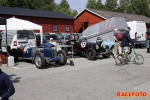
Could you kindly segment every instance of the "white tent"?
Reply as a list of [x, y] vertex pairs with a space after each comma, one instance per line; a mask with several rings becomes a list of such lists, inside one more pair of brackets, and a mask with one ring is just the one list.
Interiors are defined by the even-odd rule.
[[[31, 30], [40, 30], [41, 37], [42, 37], [43, 33], [42, 35], [42, 26], [39, 25], [29, 21], [16, 18], [12, 17], [12, 18], [7, 19], [7, 30], [18, 30], [22, 29]], [[0, 25], [0, 30], [5, 30], [5, 25]], [[41, 43], [43, 43], [43, 40], [41, 39]]]

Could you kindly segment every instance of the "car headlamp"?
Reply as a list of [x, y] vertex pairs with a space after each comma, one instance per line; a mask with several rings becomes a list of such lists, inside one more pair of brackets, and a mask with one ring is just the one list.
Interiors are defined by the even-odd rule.
[[106, 48], [106, 44], [103, 44], [102, 47], [105, 48]]
[[74, 45], [74, 42], [72, 41], [69, 43], [72, 45]]
[[96, 49], [99, 49], [99, 45], [96, 45]]

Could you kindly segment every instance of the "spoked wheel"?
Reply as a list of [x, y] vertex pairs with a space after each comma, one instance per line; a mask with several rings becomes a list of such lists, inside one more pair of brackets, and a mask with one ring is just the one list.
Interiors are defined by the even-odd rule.
[[37, 68], [41, 69], [44, 68], [45, 64], [45, 59], [43, 54], [39, 52], [37, 52], [36, 54], [35, 52], [34, 61], [34, 62]]
[[106, 50], [106, 53], [102, 55], [104, 57], [102, 58], [106, 58], [110, 57], [110, 53], [111, 55], [110, 50], [108, 47]]
[[86, 52], [88, 60], [95, 60], [96, 58], [96, 51], [94, 49], [90, 48], [87, 50], [87, 54]]
[[139, 65], [143, 64], [144, 60], [144, 57], [140, 54], [136, 54], [136, 56], [134, 58], [134, 63], [138, 65]]
[[124, 66], [124, 62], [123, 57], [124, 59], [123, 55], [117, 55], [117, 58], [116, 56], [115, 61], [116, 65], [122, 66], [123, 64]]
[[65, 65], [67, 61], [67, 56], [65, 51], [61, 50], [59, 50], [57, 54], [60, 59], [57, 63], [60, 65]]

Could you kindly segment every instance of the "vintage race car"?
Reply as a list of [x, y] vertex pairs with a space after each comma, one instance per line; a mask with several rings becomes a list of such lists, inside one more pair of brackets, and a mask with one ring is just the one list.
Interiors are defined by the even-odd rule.
[[16, 49], [13, 49], [11, 55], [13, 55], [16, 62], [19, 59], [31, 59], [33, 61], [37, 68], [41, 69], [45, 67], [45, 64], [49, 64], [53, 62], [54, 62], [60, 65], [65, 65], [67, 61], [67, 56], [65, 52], [66, 51], [60, 50], [58, 52], [52, 48], [53, 45], [49, 43], [43, 43], [42, 45], [38, 47], [26, 46], [21, 46]]
[[[86, 55], [89, 60], [93, 60], [97, 58], [96, 57], [97, 55], [101, 55], [105, 58], [108, 58], [110, 55], [110, 50], [108, 45], [104, 44], [102, 45], [103, 40], [99, 37], [98, 37], [96, 41], [79, 40], [71, 40], [66, 43], [66, 44], [71, 45], [73, 45], [73, 52], [74, 52], [79, 55], [84, 54]], [[67, 51], [71, 51], [71, 48], [67, 48], [70, 49]]]
[[[112, 41], [103, 41], [102, 46], [104, 44], [108, 45], [110, 50], [111, 54], [113, 54], [114, 44], [116, 44]], [[132, 52], [132, 48], [131, 43], [128, 49], [128, 53], [131, 54]]]

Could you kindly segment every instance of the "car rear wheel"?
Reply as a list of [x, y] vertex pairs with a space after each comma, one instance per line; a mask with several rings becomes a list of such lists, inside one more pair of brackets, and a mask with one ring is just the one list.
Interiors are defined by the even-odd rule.
[[45, 59], [43, 54], [39, 52], [37, 52], [36, 54], [35, 52], [34, 61], [34, 62], [37, 68], [40, 69], [44, 68], [45, 64]]
[[68, 54], [68, 49], [69, 48], [65, 47], [61, 49], [64, 50], [67, 56]]
[[57, 63], [60, 65], [65, 65], [67, 61], [67, 56], [65, 51], [61, 50], [59, 50], [57, 54], [60, 59]]
[[96, 51], [94, 49], [90, 48], [89, 48], [86, 53], [87, 55], [88, 60], [95, 60], [96, 58]]

